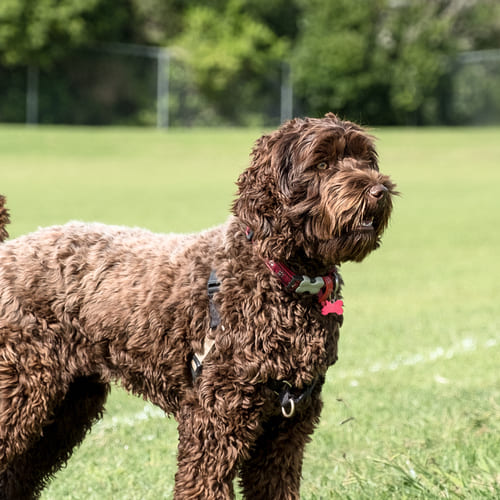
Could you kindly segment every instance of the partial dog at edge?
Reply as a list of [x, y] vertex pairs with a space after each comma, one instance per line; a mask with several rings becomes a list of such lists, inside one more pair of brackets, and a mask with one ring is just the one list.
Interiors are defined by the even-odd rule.
[[[361, 260], [378, 247], [390, 216], [396, 185], [379, 171], [373, 138], [358, 126], [328, 113], [323, 119], [294, 119], [255, 143], [249, 168], [240, 175], [231, 218], [223, 225], [196, 235], [162, 235], [138, 229], [75, 222], [45, 229], [0, 244], [0, 500], [36, 499], [51, 476], [64, 464], [92, 426], [101, 416], [111, 381], [116, 381], [132, 393], [142, 396], [176, 418], [179, 432], [178, 467], [175, 477], [175, 499], [233, 499], [233, 479], [238, 476], [244, 496], [249, 499], [298, 499], [304, 448], [318, 422], [322, 406], [321, 391], [328, 368], [335, 363], [342, 315], [340, 263]], [[0, 196], [0, 240], [7, 238], [8, 213]]]

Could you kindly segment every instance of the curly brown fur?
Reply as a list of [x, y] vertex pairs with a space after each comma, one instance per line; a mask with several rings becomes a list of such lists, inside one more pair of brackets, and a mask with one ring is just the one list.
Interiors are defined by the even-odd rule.
[[[319, 419], [322, 404], [320, 394], [327, 368], [336, 361], [341, 315], [322, 316], [316, 295], [290, 293], [265, 265], [265, 257], [283, 261], [297, 272], [316, 276], [347, 260], [359, 261], [378, 246], [389, 219], [394, 184], [379, 172], [373, 141], [360, 127], [329, 114], [323, 119], [294, 120], [256, 142], [250, 167], [240, 176], [233, 215], [226, 224], [194, 236], [159, 235], [143, 230], [92, 224], [75, 223], [43, 229], [0, 245], [0, 500], [35, 498], [53, 473], [62, 466], [94, 422], [101, 416], [110, 382], [115, 381], [175, 416], [179, 424], [178, 469], [175, 478], [175, 498], [233, 498], [232, 483], [237, 474], [246, 498], [298, 498], [303, 451]], [[297, 393], [314, 386], [291, 419], [285, 419], [272, 385], [285, 380]], [[214, 298], [222, 323], [211, 331], [207, 279], [214, 268], [222, 286]], [[208, 336], [216, 339], [195, 382], [189, 368], [193, 353], [201, 352]], [[7, 214], [0, 196], [0, 237], [6, 237]], [[247, 227], [254, 231], [252, 243], [246, 237]]]
[[0, 242], [4, 241], [8, 236], [8, 231], [7, 233], [6, 227], [10, 221], [8, 212], [4, 205], [5, 205], [5, 197], [1, 195], [0, 196]]

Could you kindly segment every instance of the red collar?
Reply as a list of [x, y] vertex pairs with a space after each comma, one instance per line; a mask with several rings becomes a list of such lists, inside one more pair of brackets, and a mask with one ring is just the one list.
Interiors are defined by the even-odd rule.
[[[343, 302], [335, 299], [340, 289], [340, 278], [335, 268], [328, 274], [324, 276], [312, 278], [294, 273], [290, 268], [283, 263], [268, 259], [264, 261], [269, 270], [277, 276], [283, 284], [287, 290], [298, 293], [304, 293], [317, 294], [319, 303], [323, 306], [322, 310], [322, 314], [334, 313], [339, 315], [343, 314]], [[248, 241], [252, 242], [253, 232], [248, 226], [245, 233]], [[333, 293], [334, 302], [330, 302], [330, 298]]]
[[335, 270], [325, 276], [311, 278], [307, 276], [296, 274], [284, 264], [273, 260], [265, 260], [266, 265], [282, 282], [286, 289], [298, 293], [304, 293], [317, 294], [319, 303], [321, 303], [328, 299], [333, 291], [334, 297], [339, 290], [339, 278]]

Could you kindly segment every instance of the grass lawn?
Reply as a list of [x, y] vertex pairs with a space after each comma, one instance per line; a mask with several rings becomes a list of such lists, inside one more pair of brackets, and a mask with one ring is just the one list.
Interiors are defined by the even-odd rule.
[[[345, 283], [345, 321], [341, 333], [339, 362], [329, 371], [325, 388], [323, 418], [306, 452], [303, 474], [302, 499], [385, 499], [500, 498], [500, 275], [498, 218], [500, 213], [500, 128], [456, 129], [386, 129], [376, 130], [382, 170], [393, 177], [403, 195], [397, 200], [393, 220], [381, 248], [360, 264], [345, 264], [342, 268]], [[32, 128], [0, 126], [0, 193], [7, 195], [13, 222], [10, 228], [12, 238], [41, 226], [77, 219], [141, 226], [157, 231], [191, 232], [226, 220], [239, 172], [247, 165], [251, 146], [262, 131], [241, 129], [152, 131], [132, 129]], [[177, 439], [175, 422], [149, 404], [114, 388], [108, 402], [106, 415], [43, 494], [43, 500], [82, 499], [149, 499], [172, 498]]]

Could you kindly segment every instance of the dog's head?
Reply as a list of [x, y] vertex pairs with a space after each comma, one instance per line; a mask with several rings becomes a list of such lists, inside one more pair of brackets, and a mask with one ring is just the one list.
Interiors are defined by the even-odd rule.
[[286, 123], [276, 131], [259, 139], [253, 148], [251, 165], [241, 175], [238, 181], [238, 196], [233, 205], [233, 211], [253, 232], [254, 245], [259, 253], [266, 258], [287, 261], [291, 259], [314, 262], [320, 267], [327, 267], [349, 260], [360, 261], [370, 252], [379, 246], [382, 233], [387, 226], [392, 208], [392, 196], [396, 194], [395, 186], [389, 178], [379, 172], [377, 155], [372, 137], [356, 124], [340, 120], [330, 113], [321, 119], [295, 119]]

